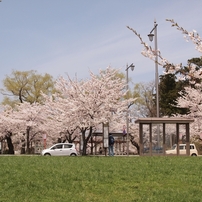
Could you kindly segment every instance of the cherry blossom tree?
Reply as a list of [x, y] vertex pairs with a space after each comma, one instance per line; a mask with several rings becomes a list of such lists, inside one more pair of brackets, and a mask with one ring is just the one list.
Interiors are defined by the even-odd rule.
[[[156, 51], [152, 49], [152, 47], [147, 45], [143, 40], [138, 32], [132, 28], [128, 26], [126, 27], [131, 30], [139, 39], [144, 48], [142, 52], [143, 55], [148, 58], [154, 61], [155, 61], [156, 54], [157, 55], [159, 59], [158, 64], [164, 67], [166, 71], [165, 72], [166, 74], [170, 74], [178, 72], [180, 72], [178, 79], [186, 80], [190, 82], [190, 86], [186, 87], [184, 91], [180, 93], [181, 97], [177, 100], [178, 104], [178, 107], [187, 108], [189, 108], [190, 112], [188, 115], [184, 115], [184, 117], [193, 118], [195, 119], [195, 121], [191, 126], [191, 134], [192, 136], [196, 135], [200, 137], [201, 135], [201, 127], [202, 121], [201, 123], [202, 100], [201, 93], [202, 89], [202, 85], [201, 81], [202, 77], [202, 69], [200, 68], [196, 68], [196, 65], [192, 63], [189, 64], [189, 71], [187, 72], [180, 71], [181, 69], [181, 64], [174, 64], [170, 62], [165, 58], [162, 56], [160, 51]], [[190, 41], [195, 45], [195, 49], [202, 53], [202, 43], [201, 38], [197, 32], [196, 30], [190, 31], [190, 32], [177, 24], [174, 20], [170, 19], [166, 19], [166, 21], [170, 22], [172, 27], [175, 27], [183, 34], [186, 41]], [[195, 82], [198, 81], [200, 82]]]
[[12, 115], [13, 109], [9, 106], [4, 106], [2, 110], [1, 108], [0, 119], [0, 140], [1, 142], [5, 140], [6, 140], [8, 148], [8, 153], [10, 154], [14, 154], [14, 147], [12, 141], [12, 136], [15, 135], [15, 129], [14, 129], [18, 124], [19, 123], [15, 120], [14, 122], [10, 117], [11, 113]]
[[46, 130], [44, 122], [46, 121], [46, 117], [44, 117], [43, 112], [44, 106], [38, 103], [33, 103], [31, 104], [27, 102], [23, 102], [25, 103], [21, 103], [18, 105], [16, 105], [15, 109], [12, 116], [13, 116], [13, 118], [21, 122], [19, 129], [20, 139], [23, 140], [26, 145], [26, 153], [31, 153], [31, 143], [35, 140], [42, 139], [42, 134], [45, 133]]
[[83, 143], [83, 149], [82, 154], [85, 155], [88, 141], [92, 136], [93, 131], [95, 131], [97, 126], [103, 123], [110, 123], [116, 121], [117, 122], [125, 117], [125, 113], [127, 109], [127, 103], [132, 103], [135, 99], [123, 100], [126, 93], [124, 80], [116, 76], [118, 70], [108, 67], [105, 71], [101, 70], [99, 75], [96, 75], [90, 72], [90, 79], [78, 81], [77, 79], [72, 80], [69, 76], [67, 80], [62, 77], [56, 82], [56, 88], [59, 93], [54, 94], [51, 98], [46, 95], [46, 106], [48, 107], [47, 111], [50, 116], [50, 120], [57, 120], [58, 128], [62, 131], [66, 130], [71, 134], [75, 132], [78, 128], [81, 134], [81, 139]]
[[[154, 61], [157, 55], [159, 59], [158, 62], [158, 64], [166, 68], [166, 72], [164, 73], [175, 73], [175, 72], [180, 70], [182, 65], [181, 63], [179, 64], [174, 64], [162, 56], [160, 50], [157, 50], [157, 52], [150, 46], [146, 43], [143, 40], [141, 36], [137, 31], [132, 28], [128, 26], [126, 27], [133, 32], [139, 39], [144, 48], [142, 52], [141, 51], [142, 55]], [[196, 30], [191, 31], [189, 32], [185, 29], [181, 27], [172, 19], [166, 19], [166, 21], [170, 22], [172, 27], [176, 27], [177, 29], [178, 30], [182, 32], [186, 41], [190, 41], [195, 45], [195, 49], [202, 53], [202, 42], [200, 37]], [[190, 73], [188, 74], [186, 74], [186, 78], [191, 80], [192, 78], [196, 78], [200, 77], [201, 70], [198, 71], [197, 72], [194, 64], [193, 63], [190, 67]], [[184, 76], [182, 74], [182, 79], [184, 79]]]
[[200, 136], [202, 133], [202, 126], [201, 128], [202, 120], [201, 121], [202, 114], [202, 98], [201, 93], [202, 87], [200, 83], [200, 87], [195, 88], [189, 87], [185, 87], [185, 91], [184, 93], [180, 92], [181, 96], [178, 100], [178, 107], [187, 108], [188, 108], [190, 112], [188, 115], [184, 115], [185, 117], [194, 119], [195, 120], [194, 123], [191, 124], [191, 132], [192, 136], [196, 136], [200, 137]]
[[[193, 138], [198, 136], [200, 140], [200, 138], [202, 133], [201, 123], [202, 124], [201, 118], [202, 106], [202, 98], [201, 93], [202, 89], [202, 85], [201, 81], [202, 77], [202, 69], [197, 67], [194, 63], [190, 63], [188, 69], [189, 67], [189, 71], [187, 74], [187, 72], [183, 74], [182, 75], [181, 79], [185, 79], [189, 81], [190, 83], [189, 87], [185, 87], [185, 88], [184, 92], [180, 92], [181, 97], [178, 98], [178, 107], [187, 108], [188, 108], [190, 112], [189, 114], [184, 116], [189, 118], [193, 118], [195, 121], [191, 125], [191, 134]], [[186, 41], [190, 41], [195, 45], [195, 49], [202, 53], [202, 43], [201, 38], [197, 32], [196, 30], [189, 32], [185, 29], [181, 27], [173, 20], [166, 20], [170, 22], [171, 22], [172, 26], [177, 28], [177, 30], [181, 31]]]
[[[46, 130], [45, 126], [46, 126], [44, 123], [46, 119], [43, 115], [43, 106], [38, 103], [33, 103], [31, 104], [27, 102], [25, 102], [17, 105], [13, 108], [6, 106], [0, 115], [0, 123], [1, 139], [5, 139], [7, 137], [12, 137], [12, 141], [23, 147], [26, 151], [26, 153], [30, 153], [31, 151], [31, 147], [32, 142], [39, 139], [40, 140], [42, 139], [42, 135]], [[25, 151], [22, 150], [20, 151], [24, 153]]]
[[59, 141], [67, 141], [71, 143], [77, 140], [77, 142], [79, 137], [77, 123], [75, 122], [76, 118], [76, 114], [72, 114], [72, 109], [73, 105], [71, 104], [71, 100], [70, 100], [60, 96], [62, 95], [57, 93], [51, 96], [43, 95], [44, 96], [46, 100], [44, 116], [46, 116], [47, 120], [45, 124], [48, 129], [49, 139], [50, 139], [54, 142]]

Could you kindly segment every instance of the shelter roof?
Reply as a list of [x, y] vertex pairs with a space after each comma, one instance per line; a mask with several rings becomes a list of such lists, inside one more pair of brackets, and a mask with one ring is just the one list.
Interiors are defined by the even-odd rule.
[[[108, 133], [116, 137], [119, 137], [124, 135], [123, 132], [112, 132]], [[94, 131], [93, 136], [103, 136], [103, 132], [95, 132]], [[126, 134], [125, 133], [125, 135], [126, 135]]]
[[148, 124], [150, 123], [155, 124], [159, 123], [158, 124], [162, 123], [169, 124], [177, 124], [175, 123], [182, 124], [194, 122], [194, 119], [178, 118], [174, 117], [176, 118], [159, 118], [153, 117], [151, 118], [139, 118], [134, 122], [137, 123]]

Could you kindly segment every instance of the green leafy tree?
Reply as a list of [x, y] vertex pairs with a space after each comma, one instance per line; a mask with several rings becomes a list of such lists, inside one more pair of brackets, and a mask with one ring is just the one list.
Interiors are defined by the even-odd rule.
[[190, 86], [194, 88], [195, 88], [195, 87], [194, 83], [191, 82], [190, 84], [189, 79], [186, 79], [187, 76], [191, 78], [191, 80], [195, 82], [196, 83], [201, 83], [201, 78], [195, 78], [195, 77], [191, 69], [192, 64], [196, 65], [195, 66], [195, 70], [197, 71], [202, 68], [202, 58], [193, 58], [188, 60], [188, 64], [189, 65], [185, 66], [178, 71], [176, 72], [184, 76], [185, 80], [184, 78], [184, 86]]
[[154, 93], [154, 87], [155, 89], [154, 82], [149, 82], [147, 83], [139, 83], [135, 84], [133, 91], [133, 98], [138, 98], [135, 100], [134, 107], [136, 112], [138, 112], [139, 113], [135, 116], [150, 117], [155, 117], [156, 115], [156, 106], [153, 91]]
[[[5, 105], [9, 105], [13, 107], [18, 103], [22, 103], [27, 102], [31, 103], [31, 104], [36, 102], [39, 103], [43, 103], [43, 98], [41, 94], [42, 91], [45, 94], [51, 94], [55, 92], [54, 86], [54, 82], [52, 76], [48, 74], [42, 75], [36, 73], [36, 71], [13, 71], [11, 75], [12, 76], [7, 76], [3, 81], [4, 87], [5, 88], [1, 89], [1, 93], [5, 96], [3, 101], [2, 104]], [[9, 147], [9, 151], [13, 146], [11, 137], [12, 136], [7, 134], [6, 138], [10, 146]], [[27, 129], [27, 137], [29, 136], [29, 132]]]
[[[173, 74], [169, 74], [161, 75], [160, 78], [159, 90], [160, 102], [160, 112], [161, 116], [171, 116], [177, 114], [187, 114], [189, 113], [189, 109], [185, 108], [181, 108], [177, 107], [177, 100], [180, 96], [179, 92], [184, 92], [184, 87], [190, 86], [194, 88], [195, 84], [193, 82], [193, 84], [188, 81], [190, 80], [185, 78], [190, 77], [192, 77], [191, 68], [191, 64], [195, 64], [196, 65], [195, 69], [198, 70], [202, 67], [202, 58], [193, 58], [188, 60], [188, 65], [181, 68]], [[201, 79], [195, 78], [191, 78], [197, 83], [201, 83]], [[177, 76], [180, 76], [178, 75], [182, 75], [184, 79], [182, 80], [177, 80]], [[165, 66], [164, 66], [166, 71], [171, 67]]]
[[37, 74], [37, 72], [32, 70], [30, 71], [16, 71], [16, 70], [12, 72], [11, 76], [7, 76], [3, 81], [4, 87], [5, 88], [1, 89], [1, 93], [5, 96], [3, 101], [2, 104], [8, 104], [12, 106], [16, 103], [20, 103], [27, 102], [32, 103], [36, 102], [41, 103], [43, 102], [43, 98], [41, 95], [41, 91], [45, 94], [51, 94], [55, 92], [54, 85], [54, 81], [51, 75], [47, 74], [43, 75]]
[[196, 65], [197, 65], [198, 69], [202, 67], [202, 58], [201, 57], [199, 58], [193, 58], [188, 60], [188, 63], [192, 63]]
[[179, 96], [178, 92], [183, 90], [184, 84], [184, 82], [180, 81], [176, 81], [176, 76], [173, 74], [166, 74], [160, 76], [159, 92], [160, 100], [159, 104], [160, 106], [160, 115], [163, 116], [172, 116], [176, 114], [185, 114], [187, 113], [187, 109], [180, 108], [176, 107], [177, 103], [177, 99]]

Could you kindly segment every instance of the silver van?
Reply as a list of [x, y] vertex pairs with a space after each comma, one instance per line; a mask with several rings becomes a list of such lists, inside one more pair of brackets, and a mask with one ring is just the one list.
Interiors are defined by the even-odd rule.
[[[190, 144], [190, 156], [198, 156], [198, 152], [196, 148], [195, 144]], [[186, 144], [179, 144], [179, 154], [182, 155], [186, 155]], [[174, 144], [172, 148], [173, 149], [167, 150], [166, 149], [166, 154], [177, 154], [177, 144]]]

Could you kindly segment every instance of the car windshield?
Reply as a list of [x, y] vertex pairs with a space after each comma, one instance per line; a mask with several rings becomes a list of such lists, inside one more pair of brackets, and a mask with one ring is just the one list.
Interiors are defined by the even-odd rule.
[[176, 145], [173, 145], [172, 147], [173, 151], [176, 147]]

